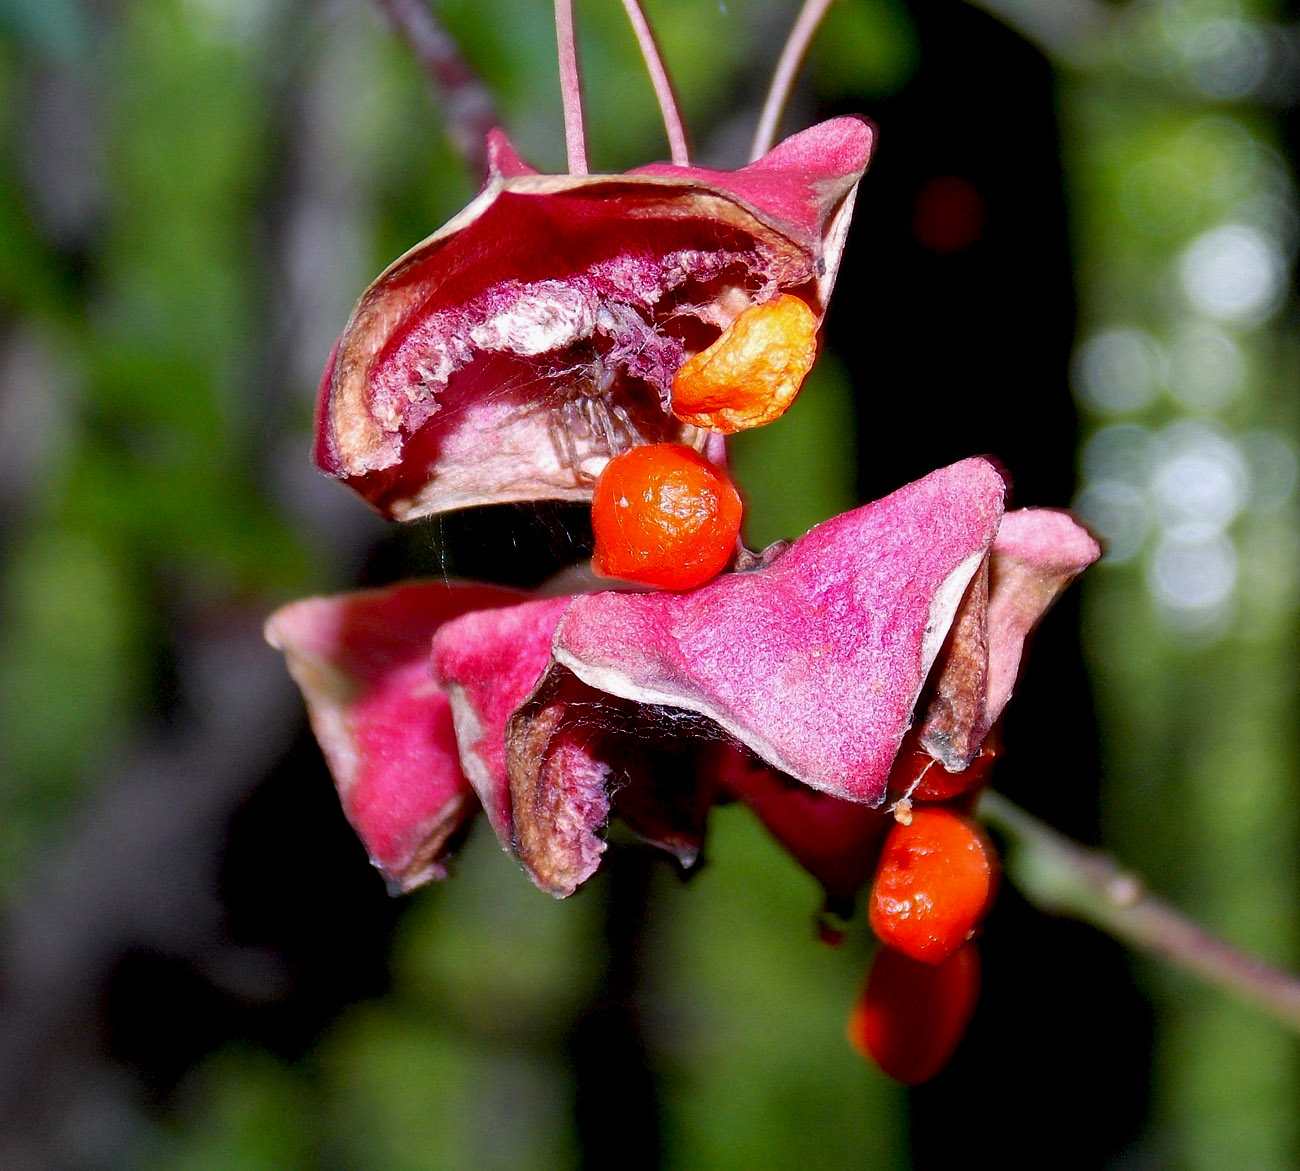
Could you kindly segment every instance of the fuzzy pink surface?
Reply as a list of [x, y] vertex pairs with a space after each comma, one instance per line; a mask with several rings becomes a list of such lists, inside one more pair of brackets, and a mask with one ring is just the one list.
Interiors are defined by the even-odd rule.
[[636, 169], [631, 174], [680, 177], [717, 188], [741, 199], [788, 230], [812, 243], [821, 234], [827, 214], [826, 195], [843, 176], [862, 173], [872, 153], [876, 136], [874, 127], [862, 118], [847, 116], [825, 121], [785, 139], [759, 160], [732, 172], [654, 164]]
[[505, 747], [506, 725], [512, 714], [527, 699], [550, 662], [552, 635], [560, 616], [571, 600], [562, 596], [463, 615], [444, 624], [432, 639], [432, 671], [452, 702], [464, 771], [477, 792], [495, 832], [505, 848], [512, 849], [514, 830]]
[[872, 805], [882, 802], [889, 771], [924, 682], [971, 576], [985, 557], [1001, 524], [1005, 484], [998, 470], [985, 459], [970, 459], [938, 471], [889, 496], [817, 526], [764, 569], [722, 576], [691, 593], [599, 594], [576, 598], [560, 622], [555, 635], [555, 658], [592, 687], [636, 701], [682, 708], [709, 717], [774, 767], [823, 792]]
[[477, 800], [461, 771], [449, 701], [430, 676], [428, 658], [431, 636], [443, 622], [463, 612], [518, 601], [517, 592], [486, 586], [463, 586], [438, 582], [404, 584], [390, 589], [300, 600], [279, 610], [267, 621], [267, 639], [285, 652], [291, 673], [304, 693], [313, 726], [338, 789], [343, 809], [376, 866], [395, 889], [406, 889], [442, 875], [441, 846], [477, 808]]
[[400, 519], [489, 502], [590, 498], [590, 482], [616, 450], [636, 442], [679, 441], [704, 449], [707, 437], [666, 410], [672, 380], [688, 352], [706, 345], [747, 305], [782, 290], [796, 292], [822, 314], [837, 271], [856, 185], [871, 155], [875, 131], [861, 118], [838, 118], [796, 135], [750, 166], [731, 173], [662, 165], [614, 176], [537, 175], [499, 132], [489, 138], [490, 174], [480, 195], [452, 221], [390, 265], [363, 294], [327, 365], [318, 396], [315, 459], [324, 472], [344, 479], [378, 509]]
[[1066, 512], [1046, 509], [1024, 509], [1007, 513], [992, 549], [988, 621], [989, 652], [988, 727], [995, 723], [1010, 698], [1019, 672], [1028, 636], [1069, 583], [1102, 555], [1099, 543]]

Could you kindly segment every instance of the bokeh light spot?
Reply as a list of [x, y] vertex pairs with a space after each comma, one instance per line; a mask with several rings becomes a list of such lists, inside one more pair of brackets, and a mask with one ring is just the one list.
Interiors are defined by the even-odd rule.
[[1148, 570], [1148, 580], [1151, 591], [1165, 618], [1172, 626], [1191, 631], [1201, 631], [1219, 625], [1228, 613], [1237, 576], [1237, 558], [1232, 542], [1222, 535], [1201, 536], [1168, 531], [1157, 541]]
[[969, 248], [982, 236], [986, 219], [986, 206], [983, 196], [970, 180], [958, 176], [944, 175], [931, 178], [924, 183], [915, 199], [912, 222], [913, 235], [923, 247], [940, 254], [949, 254]]
[[1157, 439], [1158, 454], [1151, 480], [1151, 491], [1156, 518], [1164, 528], [1181, 531], [1186, 535], [1208, 536], [1226, 529], [1245, 505], [1249, 486], [1245, 461], [1233, 440], [1208, 425], [1193, 420], [1172, 424]]
[[1144, 409], [1154, 400], [1163, 377], [1165, 362], [1161, 348], [1147, 332], [1131, 327], [1116, 327], [1093, 334], [1076, 351], [1073, 363], [1073, 380], [1080, 398], [1085, 405], [1101, 414], [1119, 414]]
[[1233, 338], [1221, 329], [1207, 323], [1195, 323], [1189, 325], [1174, 338], [1169, 349], [1170, 367], [1168, 390], [1181, 406], [1190, 410], [1217, 411], [1228, 405], [1240, 394], [1246, 380], [1246, 364], [1241, 349]]
[[1192, 305], [1207, 316], [1221, 321], [1242, 324], [1256, 324], [1264, 320], [1277, 308], [1284, 286], [1285, 265], [1280, 247], [1274, 239], [1256, 228], [1241, 223], [1229, 223], [1202, 233], [1187, 247], [1180, 261], [1180, 275], [1185, 292]]
[[1150, 527], [1149, 511], [1145, 493], [1131, 484], [1116, 480], [1105, 480], [1088, 486], [1076, 499], [1073, 507], [1080, 517], [1103, 543], [1103, 559], [1110, 564], [1119, 564], [1132, 559], [1142, 547]]

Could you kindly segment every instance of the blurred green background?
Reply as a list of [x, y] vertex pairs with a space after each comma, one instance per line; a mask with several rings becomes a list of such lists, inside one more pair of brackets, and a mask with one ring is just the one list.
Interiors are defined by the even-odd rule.
[[[489, 540], [519, 551], [503, 573], [527, 581], [567, 550], [563, 515], [460, 518], [396, 533], [309, 465], [315, 381], [355, 297], [385, 262], [455, 213], [477, 187], [450, 145], [438, 99], [375, 6], [348, 0], [0, 0], [0, 531], [6, 539], [0, 619], [0, 1164], [14, 1168], [927, 1167], [973, 1152], [1014, 1165], [1286, 1168], [1300, 1164], [1300, 1077], [1295, 1039], [1272, 1023], [1077, 926], [1039, 917], [1008, 888], [987, 927], [985, 1004], [953, 1068], [921, 1091], [899, 1091], [848, 1050], [842, 1028], [871, 946], [860, 924], [837, 950], [815, 943], [816, 888], [736, 807], [716, 811], [707, 867], [688, 885], [626, 846], [590, 889], [560, 905], [535, 891], [481, 831], [443, 886], [392, 902], [348, 834], [278, 658], [259, 642], [264, 614], [295, 595], [478, 565]], [[813, 50], [786, 129], [850, 109], [876, 118], [883, 146], [867, 178], [821, 365], [789, 417], [736, 445], [752, 544], [790, 535], [951, 458], [986, 450], [1007, 461], [1023, 504], [1074, 505], [1107, 541], [1108, 557], [1045, 627], [1009, 723], [1004, 789], [1077, 836], [1105, 844], [1219, 934], [1281, 965], [1297, 964], [1298, 341], [1295, 272], [1300, 45], [1294, 6], [1226, 1], [839, 0]], [[771, 0], [647, 1], [702, 162], [739, 166], [794, 5]], [[544, 170], [564, 167], [551, 12], [544, 0], [438, 0], [431, 6], [488, 86], [521, 153]], [[616, 171], [666, 154], [656, 106], [619, 4], [579, 0], [593, 168]]]

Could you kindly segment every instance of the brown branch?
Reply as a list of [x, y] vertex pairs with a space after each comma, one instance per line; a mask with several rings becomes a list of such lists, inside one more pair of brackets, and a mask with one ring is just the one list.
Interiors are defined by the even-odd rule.
[[978, 814], [1009, 839], [1012, 849], [1007, 859], [1008, 876], [1031, 902], [1050, 912], [1069, 915], [1093, 925], [1136, 948], [1176, 966], [1236, 998], [1256, 1005], [1293, 1032], [1300, 1033], [1300, 978], [1243, 953], [1203, 929], [1167, 903], [1145, 892], [1142, 881], [1105, 853], [1076, 844], [997, 793], [986, 790], [979, 803]]
[[374, 0], [394, 29], [409, 46], [426, 75], [443, 109], [449, 137], [468, 167], [477, 174], [487, 173], [486, 134], [500, 122], [491, 93], [460, 53], [459, 47], [441, 26], [423, 0]]

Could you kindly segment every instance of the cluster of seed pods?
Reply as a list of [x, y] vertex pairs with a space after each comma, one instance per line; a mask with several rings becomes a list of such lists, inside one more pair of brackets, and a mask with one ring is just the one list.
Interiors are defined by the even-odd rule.
[[[771, 146], [761, 127], [751, 164], [727, 173], [692, 166], [665, 110], [674, 161], [612, 176], [586, 172], [571, 25], [556, 0], [571, 173], [544, 176], [523, 161], [500, 130], [488, 135], [488, 175], [481, 193], [454, 219], [396, 260], [363, 292], [327, 365], [318, 400], [315, 462], [385, 515], [401, 522], [487, 504], [591, 500], [594, 573], [635, 587], [531, 597], [476, 583], [428, 582], [286, 605], [267, 625], [303, 692], [349, 819], [395, 892], [441, 877], [467, 822], [480, 811], [540, 889], [566, 898], [599, 867], [611, 816], [690, 867], [700, 852], [708, 808], [719, 799], [743, 800], [838, 906], [870, 885], [869, 920], [882, 945], [850, 1023], [850, 1040], [894, 1078], [913, 1084], [934, 1076], [955, 1049], [973, 1012], [980, 972], [973, 939], [993, 894], [997, 861], [969, 813], [994, 756], [995, 725], [1012, 691], [1027, 636], [1061, 591], [1100, 551], [1068, 516], [1034, 508], [1005, 513], [1006, 477], [986, 458], [965, 459], [757, 555], [741, 544], [743, 501], [727, 475], [724, 436], [780, 418], [809, 374], [874, 131], [863, 118], [838, 117]], [[664, 739], [648, 713], [682, 713], [711, 734]], [[595, 736], [582, 714], [605, 705], [630, 725]], [[686, 783], [659, 758], [688, 761]]]
[[[909, 734], [890, 775], [895, 823], [883, 842], [869, 897], [869, 922], [881, 945], [848, 1023], [852, 1046], [901, 1083], [917, 1084], [932, 1078], [951, 1058], [973, 1015], [980, 982], [979, 958], [973, 938], [992, 901], [999, 872], [994, 848], [970, 815], [970, 807], [987, 778], [996, 752], [990, 738], [966, 770], [951, 773]], [[593, 496], [594, 570], [600, 575], [667, 590], [687, 590], [702, 585], [727, 567], [737, 550], [742, 517], [741, 497], [722, 469], [681, 443], [636, 446], [611, 459], [598, 479]], [[688, 360], [673, 383], [672, 410], [681, 420], [727, 433], [772, 421], [788, 408], [815, 359], [816, 317], [798, 297], [783, 295], [745, 310], [712, 346]]]
[[891, 774], [891, 791], [907, 793], [894, 807], [896, 821], [884, 841], [869, 894], [868, 920], [881, 945], [849, 1019], [848, 1040], [898, 1082], [915, 1085], [930, 1079], [946, 1065], [964, 1035], [974, 1011], [980, 983], [980, 962], [974, 938], [996, 892], [999, 869], [992, 843], [970, 815], [971, 807], [988, 778], [997, 750], [991, 736], [973, 762], [962, 772], [951, 772], [916, 744], [909, 734]]

